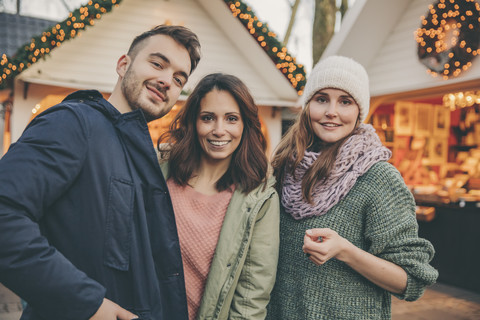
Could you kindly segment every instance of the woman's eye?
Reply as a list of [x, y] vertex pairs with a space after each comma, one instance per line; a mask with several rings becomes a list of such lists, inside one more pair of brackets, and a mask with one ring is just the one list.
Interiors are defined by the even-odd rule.
[[213, 120], [213, 117], [209, 115], [205, 115], [201, 117], [201, 120], [204, 121], [209, 121]]
[[327, 99], [326, 98], [322, 96], [318, 96], [316, 99], [317, 102], [323, 103], [327, 102]]
[[346, 100], [342, 100], [341, 103], [344, 105], [351, 105], [353, 102], [351, 100], [347, 99]]
[[233, 122], [238, 121], [238, 118], [235, 116], [230, 116], [226, 119], [230, 122]]

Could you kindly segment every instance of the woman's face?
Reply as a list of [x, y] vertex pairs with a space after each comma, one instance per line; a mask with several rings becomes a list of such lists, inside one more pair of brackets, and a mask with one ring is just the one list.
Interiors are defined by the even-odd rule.
[[345, 137], [355, 129], [359, 115], [359, 108], [356, 102], [349, 94], [342, 90], [336, 89], [322, 89], [315, 93], [309, 103], [309, 110], [312, 128], [317, 137], [321, 140], [328, 143], [334, 143]]
[[205, 95], [201, 101], [199, 113], [196, 122], [196, 128], [199, 142], [203, 151], [202, 159], [209, 161], [217, 162], [230, 161], [232, 155], [239, 145], [241, 141], [244, 126], [239, 107], [234, 98], [229, 92], [214, 89]]

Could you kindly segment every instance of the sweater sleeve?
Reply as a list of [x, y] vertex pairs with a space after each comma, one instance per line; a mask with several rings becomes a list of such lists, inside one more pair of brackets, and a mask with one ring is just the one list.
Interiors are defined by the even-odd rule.
[[372, 167], [368, 173], [368, 181], [371, 192], [370, 207], [367, 211], [366, 236], [370, 243], [369, 252], [381, 258], [397, 264], [405, 270], [408, 278], [405, 292], [397, 297], [409, 301], [414, 301], [421, 297], [426, 287], [434, 283], [438, 276], [438, 271], [429, 264], [434, 254], [434, 248], [428, 240], [418, 237], [418, 224], [416, 220], [414, 199], [404, 182], [399, 172], [389, 163], [381, 162]]
[[35, 313], [43, 318], [54, 319], [87, 319], [94, 314], [102, 302], [106, 290], [98, 283], [79, 270], [49, 243], [46, 237], [42, 235], [39, 224], [45, 216], [49, 215], [48, 209], [74, 181], [81, 169], [88, 146], [88, 134], [84, 119], [71, 109], [67, 108], [39, 116], [31, 123], [20, 138], [0, 161], [0, 281], [25, 300]]
[[241, 273], [235, 292], [230, 310], [229, 319], [244, 320], [263, 320], [266, 316], [266, 307], [270, 299], [270, 294], [274, 285], [278, 260], [279, 242], [279, 201], [277, 192], [273, 192], [271, 196], [265, 201], [258, 212], [256, 221], [252, 231], [253, 232], [251, 241], [244, 266]]

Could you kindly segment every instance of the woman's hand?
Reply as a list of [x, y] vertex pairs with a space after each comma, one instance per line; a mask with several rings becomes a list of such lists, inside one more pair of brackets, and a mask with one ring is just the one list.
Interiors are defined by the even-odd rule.
[[305, 252], [311, 261], [318, 265], [322, 265], [332, 258], [336, 258], [340, 260], [343, 253], [351, 243], [343, 237], [339, 236], [337, 232], [327, 228], [315, 229], [307, 230], [304, 239], [303, 251]]
[[125, 309], [124, 309], [115, 303], [105, 298], [104, 299], [100, 307], [90, 320], [129, 320], [136, 319], [139, 317], [134, 314]]
[[354, 245], [349, 241], [341, 236], [336, 232], [327, 228], [320, 228], [307, 230], [304, 237], [304, 241], [303, 250], [307, 255], [311, 261], [318, 265], [322, 265], [332, 258], [335, 258], [345, 263], [357, 272], [375, 284], [384, 289], [394, 293], [401, 294], [405, 291], [407, 284], [407, 274], [400, 266], [371, 254]]

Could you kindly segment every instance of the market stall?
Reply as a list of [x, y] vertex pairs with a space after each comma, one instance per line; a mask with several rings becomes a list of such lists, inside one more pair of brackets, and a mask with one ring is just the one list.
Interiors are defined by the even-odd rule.
[[[480, 264], [480, 234], [478, 230], [480, 223], [480, 91], [464, 93], [446, 94], [440, 99], [413, 101], [398, 101], [394, 104], [381, 105], [372, 116], [371, 120], [384, 144], [392, 150], [393, 154], [391, 161], [398, 169], [414, 195], [417, 205], [417, 219], [419, 223], [419, 235], [433, 242], [436, 252], [432, 265], [439, 270], [439, 281], [480, 292], [480, 275], [478, 271]], [[450, 99], [452, 95], [458, 99]]]
[[478, 271], [480, 255], [480, 236], [478, 230], [480, 226], [480, 58], [480, 0], [399, 0], [394, 2], [379, 0], [356, 1], [350, 9], [340, 30], [332, 39], [324, 53], [323, 58], [332, 55], [343, 55], [351, 57], [364, 65], [370, 77], [371, 104], [369, 119], [383, 143], [394, 152], [391, 161], [400, 172], [415, 197], [420, 235], [431, 241], [437, 251], [432, 263], [439, 271], [439, 281], [480, 292], [480, 275]]

